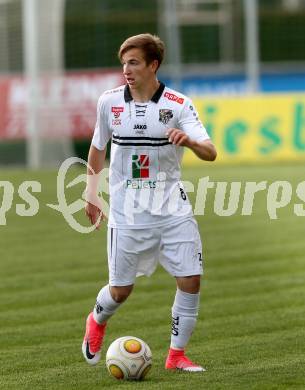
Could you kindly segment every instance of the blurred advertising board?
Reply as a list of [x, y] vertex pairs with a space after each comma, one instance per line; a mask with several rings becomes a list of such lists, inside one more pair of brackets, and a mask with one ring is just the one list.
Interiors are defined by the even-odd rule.
[[[284, 160], [292, 161], [305, 160], [305, 93], [274, 94], [217, 96], [211, 95], [192, 99], [203, 123], [217, 147], [218, 153], [217, 161], [227, 163], [260, 161], [265, 162]], [[71, 72], [61, 77], [43, 78], [41, 84], [39, 112], [43, 123], [43, 129], [50, 138], [58, 133], [62, 132], [74, 139], [91, 139], [96, 119], [96, 106], [98, 98], [104, 91], [125, 83], [121, 72], [107, 71], [96, 71], [94, 72]], [[25, 81], [20, 77], [0, 77], [0, 140], [24, 139], [26, 135], [27, 89]], [[190, 151], [186, 149], [184, 159], [186, 164], [201, 163]]]
[[[124, 80], [121, 72], [109, 72], [72, 72], [59, 77], [46, 76], [41, 78], [39, 93], [39, 119], [44, 131], [47, 131], [49, 136], [62, 132], [73, 138], [87, 138], [91, 136], [93, 131], [96, 119], [96, 107], [99, 96], [105, 91], [123, 84]], [[24, 139], [26, 136], [26, 114], [28, 106], [28, 96], [27, 85], [25, 81], [22, 77], [0, 77], [0, 140], [5, 140]]]
[[[249, 162], [268, 162], [284, 160], [290, 161], [305, 160], [305, 93], [301, 94], [275, 94], [246, 96], [197, 98], [193, 100], [202, 121], [217, 147], [218, 153], [217, 161], [230, 163]], [[199, 161], [190, 151], [186, 151], [184, 158], [185, 164], [193, 164]]]

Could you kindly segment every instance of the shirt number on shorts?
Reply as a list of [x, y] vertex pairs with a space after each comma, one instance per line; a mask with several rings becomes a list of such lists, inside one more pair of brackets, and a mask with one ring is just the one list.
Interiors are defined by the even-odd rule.
[[200, 252], [198, 252], [198, 258], [201, 268], [202, 266], [202, 253]]

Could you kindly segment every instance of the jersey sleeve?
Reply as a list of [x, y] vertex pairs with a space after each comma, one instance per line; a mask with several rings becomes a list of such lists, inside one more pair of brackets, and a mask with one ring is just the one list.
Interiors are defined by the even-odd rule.
[[96, 123], [92, 140], [92, 145], [98, 149], [100, 150], [104, 150], [108, 142], [111, 137], [111, 131], [108, 125], [108, 121], [105, 98], [105, 95], [102, 95], [99, 99], [97, 105], [97, 116]]
[[187, 99], [181, 112], [178, 122], [178, 128], [184, 131], [192, 140], [200, 142], [210, 139], [210, 138], [198, 115], [198, 114], [191, 100]]

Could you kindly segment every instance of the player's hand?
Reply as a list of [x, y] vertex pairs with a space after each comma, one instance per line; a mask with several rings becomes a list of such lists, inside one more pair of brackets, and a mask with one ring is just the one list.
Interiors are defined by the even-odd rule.
[[167, 135], [170, 142], [175, 145], [180, 146], [190, 147], [192, 146], [192, 142], [189, 137], [186, 133], [179, 129], [174, 128], [170, 128], [169, 130], [168, 128], [166, 135]]
[[102, 221], [106, 220], [106, 217], [102, 211], [101, 202], [97, 195], [96, 197], [95, 195], [94, 199], [86, 199], [85, 212], [91, 224], [96, 226], [96, 229], [99, 229], [100, 225]]

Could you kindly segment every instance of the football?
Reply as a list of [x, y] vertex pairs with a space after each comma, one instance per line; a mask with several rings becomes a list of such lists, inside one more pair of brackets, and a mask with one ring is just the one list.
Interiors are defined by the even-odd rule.
[[146, 375], [151, 368], [152, 362], [152, 354], [150, 348], [144, 341], [139, 338], [131, 336], [125, 336], [114, 340], [109, 347], [106, 356], [106, 365], [109, 372], [115, 379], [134, 380], [140, 380], [144, 379]]

